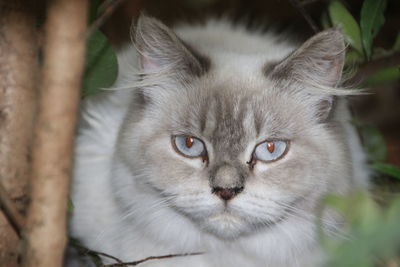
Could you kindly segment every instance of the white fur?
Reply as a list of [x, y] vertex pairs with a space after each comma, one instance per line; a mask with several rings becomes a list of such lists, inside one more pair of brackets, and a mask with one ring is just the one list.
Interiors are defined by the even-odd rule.
[[[181, 253], [206, 252], [200, 256], [192, 256], [147, 262], [140, 266], [231, 266], [318, 266], [324, 257], [316, 243], [315, 225], [310, 223], [311, 218], [292, 217], [270, 229], [261, 229], [256, 233], [233, 240], [224, 240], [203, 231], [189, 219], [171, 209], [165, 201], [161, 201], [145, 188], [136, 188], [130, 194], [131, 210], [125, 210], [115, 201], [119, 196], [111, 182], [111, 175], [123, 187], [123, 183], [130, 183], [130, 174], [125, 164], [113, 162], [118, 134], [132, 97], [131, 91], [117, 88], [138, 88], [134, 74], [139, 72], [136, 65], [136, 54], [133, 48], [127, 48], [119, 54], [120, 76], [114, 87], [118, 89], [85, 100], [82, 106], [81, 119], [76, 145], [74, 177], [72, 196], [74, 207], [71, 223], [71, 232], [73, 236], [82, 240], [87, 247], [110, 254], [125, 261], [137, 260], [150, 256]], [[215, 75], [227, 80], [239, 77], [249, 77], [250, 82], [254, 73], [259, 72], [265, 62], [281, 59], [295, 48], [291, 44], [284, 42], [276, 43], [277, 38], [271, 34], [249, 33], [243, 28], [234, 29], [227, 23], [211, 22], [205, 26], [186, 26], [176, 29], [181, 38], [201, 46], [206, 55], [212, 57], [214, 66], [217, 71]], [[363, 152], [353, 127], [350, 123], [350, 116], [344, 102], [340, 102], [336, 116], [345, 128], [353, 161], [353, 170], [358, 186], [364, 187], [367, 183]], [[227, 222], [236, 218], [223, 218]], [[203, 200], [211, 205], [213, 200]], [[149, 129], [141, 128], [144, 133]], [[267, 168], [260, 165], [256, 168]], [[247, 154], [252, 152], [249, 147]]]

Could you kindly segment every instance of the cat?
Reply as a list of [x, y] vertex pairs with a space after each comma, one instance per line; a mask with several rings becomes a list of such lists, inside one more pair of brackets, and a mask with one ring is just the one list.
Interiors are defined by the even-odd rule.
[[[368, 187], [368, 173], [364, 163], [364, 155], [347, 107], [346, 96], [354, 94], [354, 90], [340, 88], [345, 54], [345, 42], [339, 29], [330, 29], [320, 32], [299, 46], [276, 33], [263, 33], [251, 31], [223, 20], [210, 21], [202, 25], [182, 25], [171, 29], [155, 18], [141, 14], [132, 32], [134, 44], [119, 53], [119, 76], [113, 88], [85, 100], [82, 106], [76, 148], [72, 193], [74, 208], [71, 219], [71, 235], [84, 243], [88, 248], [106, 253], [125, 261], [134, 261], [150, 256], [183, 253], [203, 253], [199, 255], [149, 261], [140, 266], [320, 266], [326, 257], [318, 244], [317, 227], [318, 212], [323, 197], [329, 193], [346, 194], [356, 189]], [[326, 211], [321, 219], [323, 230], [334, 235], [340, 232], [341, 218], [331, 211]]]

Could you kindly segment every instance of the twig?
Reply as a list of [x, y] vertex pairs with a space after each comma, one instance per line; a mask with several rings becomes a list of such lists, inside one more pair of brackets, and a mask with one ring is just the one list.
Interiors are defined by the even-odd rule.
[[[104, 2], [100, 4], [99, 8], [98, 6], [97, 14], [101, 14], [105, 12], [106, 12], [106, 10], [111, 6], [109, 5], [114, 5], [116, 1], [117, 0], [104, 0]], [[119, 3], [116, 4], [119, 5]]]
[[144, 262], [151, 260], [160, 259], [171, 258], [180, 257], [193, 256], [205, 254], [202, 252], [198, 252], [196, 253], [177, 254], [164, 255], [162, 256], [152, 256], [145, 258], [141, 260], [130, 262], [124, 262], [111, 264], [100, 266], [103, 267], [118, 267], [135, 266]]
[[111, 255], [101, 252], [91, 250], [87, 250], [85, 253], [88, 255], [92, 254], [97, 255], [103, 256], [114, 260], [119, 263], [123, 264], [123, 261]]
[[303, 17], [307, 22], [311, 28], [315, 33], [319, 32], [319, 28], [317, 25], [305, 9], [303, 5], [297, 0], [289, 0], [293, 7], [299, 11]]
[[315, 2], [319, 2], [322, 0], [304, 0], [299, 3], [303, 6], [304, 6], [315, 3]]
[[88, 37], [92, 35], [94, 31], [100, 28], [113, 13], [116, 9], [118, 7], [126, 0], [107, 0], [100, 6], [99, 11], [100, 15], [98, 17], [88, 28], [86, 36]]
[[83, 256], [88, 255], [98, 255], [106, 257], [114, 260], [119, 263], [123, 263], [123, 261], [111, 255], [101, 252], [89, 249], [81, 245], [74, 242], [71, 242], [72, 246], [76, 248], [77, 249], [79, 253], [83, 254]]
[[67, 211], [73, 148], [82, 74], [83, 74], [86, 42], [85, 35], [87, 26], [88, 0], [54, 0], [48, 2], [47, 18], [45, 26], [46, 33], [45, 38], [41, 87], [32, 158], [31, 198], [26, 225], [26, 239], [27, 249], [23, 258], [25, 267], [49, 267], [62, 266], [64, 253], [67, 241]]
[[11, 224], [13, 228], [19, 237], [21, 238], [21, 230], [23, 227], [24, 223], [24, 219], [18, 211], [15, 206], [13, 202], [8, 196], [8, 194], [0, 182], [0, 207], [4, 212], [4, 213]]

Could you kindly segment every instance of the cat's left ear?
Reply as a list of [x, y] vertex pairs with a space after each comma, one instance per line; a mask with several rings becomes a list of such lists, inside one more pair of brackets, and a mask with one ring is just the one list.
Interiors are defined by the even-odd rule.
[[144, 73], [158, 73], [161, 71], [173, 70], [174, 73], [183, 72], [191, 75], [198, 76], [206, 72], [209, 66], [209, 59], [201, 55], [184, 42], [169, 28], [157, 19], [141, 14], [136, 24], [136, 25], [133, 29], [133, 34], [134, 40], [139, 51], [139, 64]]

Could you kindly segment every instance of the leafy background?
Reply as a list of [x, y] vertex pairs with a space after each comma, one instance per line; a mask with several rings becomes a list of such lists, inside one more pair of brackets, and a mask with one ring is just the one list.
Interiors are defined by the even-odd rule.
[[[246, 23], [250, 28], [273, 24], [275, 30], [285, 29], [293, 32], [294, 38], [302, 39], [312, 35], [311, 27], [307, 24], [295, 3], [299, 4], [317, 25], [322, 29], [335, 26], [341, 28], [348, 43], [346, 66], [347, 71], [354, 74], [371, 66], [373, 70], [367, 73], [359, 87], [368, 88], [371, 94], [351, 101], [354, 112], [354, 124], [359, 129], [372, 173], [373, 184], [370, 193], [360, 192], [345, 198], [337, 196], [326, 196], [326, 207], [334, 208], [344, 215], [348, 222], [346, 227], [350, 238], [343, 240], [337, 240], [321, 234], [321, 242], [330, 257], [327, 266], [400, 266], [400, 108], [400, 59], [400, 0], [323, 1], [313, 0], [252, 1], [232, 0], [175, 0], [167, 1], [152, 1], [125, 1], [100, 29], [93, 29], [88, 38], [88, 49], [84, 79], [82, 89], [82, 98], [94, 94], [103, 88], [109, 87], [115, 80], [118, 70], [115, 52], [118, 48], [129, 40], [129, 29], [132, 19], [142, 9], [170, 24], [183, 19], [191, 21], [201, 20], [210, 15], [216, 16], [227, 14], [234, 20]], [[109, 1], [91, 0], [90, 23], [94, 22], [106, 12]], [[101, 265], [100, 258], [94, 253], [88, 253], [96, 259], [97, 265]], [[381, 64], [397, 58], [397, 64]]]

